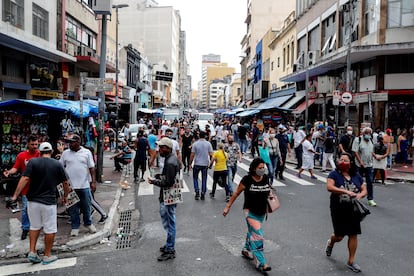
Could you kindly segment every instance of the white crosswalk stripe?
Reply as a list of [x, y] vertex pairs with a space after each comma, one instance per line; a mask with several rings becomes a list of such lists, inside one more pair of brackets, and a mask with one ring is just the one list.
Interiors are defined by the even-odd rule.
[[[303, 174], [304, 178], [299, 178], [295, 175], [297, 171], [292, 164], [287, 164], [286, 169], [283, 175], [289, 182], [303, 186], [313, 186], [318, 183], [326, 183], [326, 175], [317, 175], [318, 180], [314, 180], [307, 177], [308, 172], [305, 171]], [[247, 175], [250, 166], [242, 162], [241, 162], [237, 164], [238, 166], [238, 170], [234, 178], [234, 189], [239, 184], [243, 176]], [[142, 196], [151, 195], [159, 191], [146, 181], [139, 183], [138, 196]], [[183, 180], [183, 192], [186, 193], [194, 192], [193, 183], [192, 173], [188, 174], [190, 175], [184, 174]], [[207, 190], [210, 191], [212, 190], [213, 178], [212, 176], [213, 172], [209, 170], [207, 178]], [[272, 186], [279, 187], [284, 187], [289, 186], [282, 181], [275, 179]], [[200, 172], [199, 179], [199, 186], [201, 189], [201, 174]], [[225, 189], [217, 185], [216, 190], [223, 190]], [[252, 160], [249, 156], [248, 158], [242, 157], [246, 160]]]

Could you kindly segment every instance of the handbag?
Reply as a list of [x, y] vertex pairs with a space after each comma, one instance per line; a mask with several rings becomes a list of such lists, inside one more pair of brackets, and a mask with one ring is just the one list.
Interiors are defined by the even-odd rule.
[[164, 205], [170, 205], [179, 203], [183, 203], [183, 197], [182, 193], [183, 185], [183, 174], [181, 169], [177, 178], [173, 186], [168, 188], [164, 188], [163, 191]]
[[271, 213], [276, 211], [280, 207], [280, 203], [278, 198], [276, 194], [274, 193], [272, 189], [271, 189], [268, 196], [267, 201], [267, 213]]
[[369, 209], [361, 202], [357, 199], [354, 198], [352, 201], [353, 201], [354, 212], [356, 213], [360, 220], [361, 221], [363, 221], [367, 215], [368, 215], [371, 213]]

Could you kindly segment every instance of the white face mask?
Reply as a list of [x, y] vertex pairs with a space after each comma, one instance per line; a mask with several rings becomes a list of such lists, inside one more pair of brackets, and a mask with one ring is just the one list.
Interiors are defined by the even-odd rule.
[[271, 138], [275, 138], [276, 135], [273, 133], [271, 133], [270, 136]]
[[348, 136], [349, 135], [352, 135], [353, 132], [351, 131], [347, 131]]

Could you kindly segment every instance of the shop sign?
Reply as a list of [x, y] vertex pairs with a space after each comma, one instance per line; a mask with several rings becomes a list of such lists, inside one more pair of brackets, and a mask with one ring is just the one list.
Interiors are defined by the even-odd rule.
[[368, 94], [354, 94], [353, 98], [353, 102], [356, 104], [369, 102], [368, 101]]
[[113, 89], [113, 79], [111, 78], [86, 78], [84, 79], [85, 83], [85, 91], [112, 91]]
[[388, 101], [388, 93], [372, 93], [371, 96], [372, 101]]
[[43, 90], [32, 89], [30, 92], [31, 95], [34, 96], [49, 97], [54, 98], [58, 98], [59, 96], [59, 92], [55, 92], [51, 91]]

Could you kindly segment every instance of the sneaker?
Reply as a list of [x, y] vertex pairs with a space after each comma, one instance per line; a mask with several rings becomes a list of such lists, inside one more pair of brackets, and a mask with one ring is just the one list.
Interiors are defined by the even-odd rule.
[[43, 259], [42, 263], [43, 265], [47, 265], [57, 260], [58, 259], [57, 256], [52, 255], [50, 256], [44, 256]]
[[360, 266], [358, 264], [354, 263], [351, 264], [347, 263], [347, 268], [348, 268], [352, 271], [356, 273], [358, 273], [362, 271]]
[[140, 182], [145, 182], [144, 178], [142, 178], [141, 177]]
[[74, 236], [78, 236], [79, 232], [79, 229], [72, 229], [70, 235], [71, 236], [76, 237]]
[[67, 210], [65, 210], [62, 212], [57, 214], [57, 217], [60, 218], [70, 218], [70, 216]]
[[214, 198], [215, 194], [211, 192], [210, 194], [209, 192], [210, 198]]
[[160, 252], [164, 253], [166, 248], [165, 244], [164, 246], [160, 247], [159, 251], [160, 249]]
[[205, 200], [205, 195], [206, 194], [202, 193], [200, 198], [201, 200]]
[[39, 256], [35, 253], [31, 252], [30, 251], [28, 255], [28, 259], [31, 263], [36, 264], [42, 262], [42, 261]]
[[329, 238], [326, 245], [326, 256], [330, 257], [332, 253], [333, 248], [334, 247], [329, 244], [331, 244], [331, 240]]
[[197, 191], [195, 195], [195, 200], [199, 200], [200, 199], [200, 195]]
[[101, 224], [105, 223], [105, 222], [108, 217], [108, 215], [104, 215], [104, 217], [103, 215], [99, 221], [97, 222]]
[[156, 259], [159, 261], [165, 261], [170, 259], [174, 259], [176, 257], [175, 252], [164, 252]]
[[295, 175], [299, 178], [303, 178], [302, 177], [299, 173]]
[[90, 234], [95, 233], [97, 232], [97, 231], [94, 225], [92, 224], [87, 226], [86, 226], [89, 231], [89, 233], [92, 233]]
[[243, 249], [241, 252], [241, 255], [245, 258], [249, 260], [253, 260], [254, 259], [251, 253], [251, 251], [250, 253], [247, 249]]
[[22, 229], [21, 240], [25, 240], [27, 238], [29, 231], [30, 230], [23, 230]]
[[377, 206], [376, 202], [373, 200], [368, 200], [368, 205], [373, 207]]
[[139, 180], [139, 178], [138, 177], [134, 177], [134, 182], [138, 182]]
[[279, 175], [279, 179], [281, 180], [285, 180], [283, 176], [281, 175]]
[[230, 196], [226, 196], [226, 197], [225, 201], [228, 202], [229, 202], [230, 198]]
[[311, 178], [312, 179], [318, 179], [316, 176], [312, 175]]

